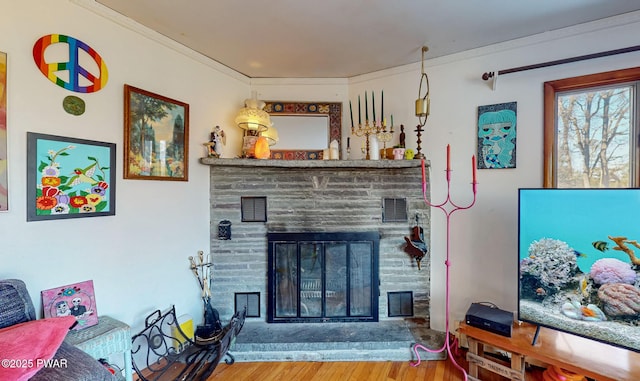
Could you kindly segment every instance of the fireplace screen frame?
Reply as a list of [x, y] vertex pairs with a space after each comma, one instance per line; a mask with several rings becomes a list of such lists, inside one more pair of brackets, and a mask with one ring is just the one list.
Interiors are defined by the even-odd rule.
[[[379, 248], [380, 234], [376, 232], [274, 232], [268, 234], [268, 273], [267, 322], [272, 323], [366, 322], [377, 322], [379, 318]], [[289, 274], [286, 286], [282, 282], [283, 272]], [[283, 298], [294, 303], [283, 308]], [[289, 263], [283, 267], [282, 258], [286, 258]]]

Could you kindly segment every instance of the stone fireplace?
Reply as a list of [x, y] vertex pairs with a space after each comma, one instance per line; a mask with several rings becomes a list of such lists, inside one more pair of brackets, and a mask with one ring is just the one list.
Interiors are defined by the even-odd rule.
[[[405, 239], [418, 220], [424, 231], [425, 241], [429, 242], [430, 213], [422, 198], [420, 161], [395, 160], [366, 161], [362, 160], [313, 161], [230, 159], [203, 158], [200, 162], [210, 166], [211, 253], [213, 262], [212, 279], [213, 304], [223, 319], [233, 315], [239, 295], [251, 295], [257, 306], [247, 321], [278, 321], [278, 315], [268, 307], [277, 305], [275, 286], [269, 282], [269, 235], [297, 233], [371, 233], [378, 238], [376, 257], [368, 269], [352, 268], [351, 283], [355, 273], [369, 270], [376, 275], [365, 281], [358, 278], [355, 282], [371, 283], [357, 294], [347, 295], [347, 284], [328, 277], [325, 271], [348, 271], [347, 258], [332, 254], [347, 248], [349, 244], [343, 242], [335, 247], [330, 244], [308, 242], [308, 253], [302, 255], [309, 263], [298, 263], [285, 271], [294, 271], [300, 278], [288, 298], [307, 298], [304, 306], [297, 304], [285, 313], [294, 316], [293, 322], [305, 321], [303, 314], [309, 314], [312, 322], [349, 321], [363, 310], [361, 295], [376, 309], [369, 311], [368, 321], [395, 320], [399, 317], [413, 317], [423, 319], [427, 327], [429, 323], [430, 257], [422, 259], [420, 271], [415, 261], [404, 251]], [[390, 297], [398, 293], [408, 295], [411, 308], [399, 316], [389, 304]], [[300, 268], [311, 265], [314, 258], [323, 260], [324, 275], [300, 274]], [[244, 201], [258, 199], [257, 205], [262, 207], [258, 220], [248, 219]], [[390, 198], [407, 210], [404, 218], [390, 217], [387, 202]], [[219, 239], [218, 232], [221, 223], [231, 230], [230, 240]], [[282, 298], [281, 303], [293, 302]], [[326, 299], [340, 299], [342, 303]]]

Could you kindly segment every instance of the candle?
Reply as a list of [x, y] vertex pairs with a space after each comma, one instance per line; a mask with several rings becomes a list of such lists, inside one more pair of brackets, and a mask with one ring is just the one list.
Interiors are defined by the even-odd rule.
[[350, 148], [350, 137], [347, 137], [347, 148]]
[[349, 101], [350, 114], [351, 126], [353, 129], [354, 127], [353, 116], [352, 105], [351, 101]]
[[368, 118], [368, 104], [367, 97], [367, 93], [365, 90], [365, 121], [366, 121], [370, 120]]
[[380, 119], [384, 121], [384, 93], [382, 89], [381, 94], [381, 117]]
[[358, 95], [358, 119], [359, 127], [362, 124], [361, 119], [361, 110], [360, 95]]
[[447, 161], [447, 171], [450, 171], [450, 146], [448, 143], [446, 151]]
[[472, 183], [475, 184], [477, 183], [476, 174], [476, 158], [474, 154], [472, 157]]
[[374, 122], [378, 119], [376, 119], [375, 104], [374, 92], [372, 90], [372, 110], [373, 120]]
[[391, 126], [394, 126], [393, 116], [391, 113]]

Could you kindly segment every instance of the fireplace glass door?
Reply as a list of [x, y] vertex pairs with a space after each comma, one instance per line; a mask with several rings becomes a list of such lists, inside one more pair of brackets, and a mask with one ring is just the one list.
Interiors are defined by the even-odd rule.
[[377, 299], [378, 293], [378, 249], [379, 239], [377, 233], [269, 233], [269, 297], [268, 322], [314, 322], [337, 321], [378, 321]]

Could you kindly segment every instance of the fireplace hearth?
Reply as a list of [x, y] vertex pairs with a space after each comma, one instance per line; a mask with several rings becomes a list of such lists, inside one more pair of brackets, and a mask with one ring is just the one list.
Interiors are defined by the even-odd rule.
[[268, 280], [269, 294], [267, 320], [272, 323], [333, 322], [369, 322], [378, 321], [378, 268], [379, 232], [324, 232], [320, 233], [302, 232], [300, 233], [268, 233]]

